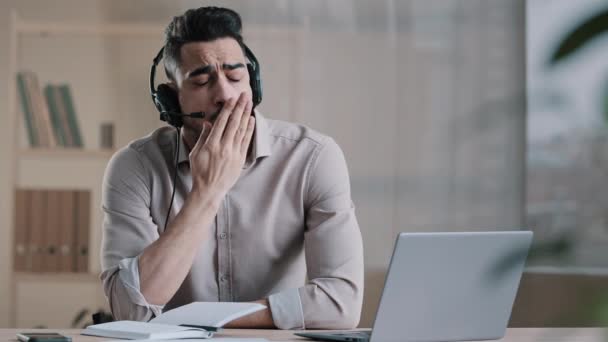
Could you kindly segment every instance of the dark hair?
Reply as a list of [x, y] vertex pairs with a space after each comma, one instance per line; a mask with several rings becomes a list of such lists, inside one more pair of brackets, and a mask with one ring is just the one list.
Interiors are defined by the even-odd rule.
[[216, 7], [201, 7], [196, 9], [191, 9], [179, 16], [174, 17], [165, 30], [164, 60], [165, 72], [169, 78], [173, 80], [173, 76], [176, 69], [181, 60], [180, 51], [182, 46], [187, 43], [201, 41], [206, 42], [228, 37], [235, 39], [242, 47], [243, 39], [241, 35], [242, 25], [240, 15], [231, 9]]

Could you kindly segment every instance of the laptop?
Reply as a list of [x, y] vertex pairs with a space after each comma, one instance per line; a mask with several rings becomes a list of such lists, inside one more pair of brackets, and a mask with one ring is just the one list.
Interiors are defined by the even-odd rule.
[[493, 232], [400, 233], [397, 237], [372, 331], [318, 332], [301, 332], [296, 335], [318, 340], [331, 341], [366, 342], [492, 340], [504, 337], [533, 235], [532, 231], [503, 231]]

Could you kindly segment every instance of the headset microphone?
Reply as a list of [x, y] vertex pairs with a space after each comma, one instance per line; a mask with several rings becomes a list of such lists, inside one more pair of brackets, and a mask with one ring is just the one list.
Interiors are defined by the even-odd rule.
[[195, 112], [187, 114], [178, 112], [161, 111], [163, 112], [160, 112], [160, 120], [167, 122], [169, 122], [172, 116], [173, 117], [178, 117], [176, 118], [186, 117], [197, 118], [202, 119], [206, 117], [206, 114], [203, 112]]

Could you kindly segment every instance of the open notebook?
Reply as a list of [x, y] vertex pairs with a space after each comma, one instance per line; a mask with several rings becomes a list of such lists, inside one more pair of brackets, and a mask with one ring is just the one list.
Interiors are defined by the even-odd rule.
[[266, 306], [255, 303], [231, 302], [195, 302], [168, 311], [151, 320], [150, 323], [158, 323], [179, 325], [181, 324], [207, 326], [219, 328], [231, 321], [258, 311], [265, 309]]
[[107, 323], [88, 326], [81, 334], [86, 335], [99, 336], [112, 338], [131, 339], [173, 339], [196, 338], [211, 338], [213, 333], [200, 328], [185, 327], [173, 325], [149, 323], [148, 322], [126, 321], [116, 321]]
[[88, 326], [81, 334], [114, 338], [135, 339], [172, 339], [195, 338], [210, 338], [213, 334], [208, 327], [219, 328], [231, 321], [266, 308], [263, 304], [252, 303], [212, 302], [196, 302], [170, 310], [147, 322], [127, 321], [119, 321]]

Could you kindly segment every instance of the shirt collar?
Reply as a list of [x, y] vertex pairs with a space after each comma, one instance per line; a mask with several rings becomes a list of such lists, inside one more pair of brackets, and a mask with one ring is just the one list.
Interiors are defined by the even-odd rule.
[[271, 155], [271, 148], [270, 133], [266, 118], [258, 111], [254, 109], [255, 123], [255, 129], [252, 143], [254, 147], [253, 148], [252, 153], [253, 157], [252, 160], [256, 160], [259, 158], [269, 156]]
[[[252, 140], [253, 147], [250, 155], [248, 155], [245, 165], [245, 168], [249, 167], [253, 162], [259, 158], [271, 155], [270, 134], [266, 119], [258, 110], [254, 110], [255, 122], [255, 128]], [[178, 163], [189, 162], [189, 151], [182, 137], [180, 140], [180, 148], [178, 160]]]

